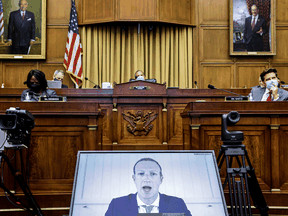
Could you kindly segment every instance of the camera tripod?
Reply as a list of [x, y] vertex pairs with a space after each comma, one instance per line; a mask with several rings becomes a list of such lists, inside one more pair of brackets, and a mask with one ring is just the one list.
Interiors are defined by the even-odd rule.
[[[223, 185], [223, 189], [225, 188], [228, 182], [231, 211], [231, 216], [252, 216], [251, 209], [250, 194], [253, 201], [254, 205], [260, 212], [261, 216], [268, 216], [268, 212], [269, 208], [267, 205], [258, 182], [255, 173], [254, 169], [251, 164], [246, 148], [241, 142], [237, 143], [224, 143], [219, 152], [217, 159], [218, 168], [220, 173], [224, 160], [226, 160], [226, 164], [227, 170], [226, 177], [225, 181]], [[239, 167], [232, 167], [233, 159], [234, 157], [237, 162]], [[236, 181], [236, 177], [240, 177], [240, 181]], [[248, 165], [246, 168], [245, 159], [247, 160]]]
[[0, 150], [0, 161], [2, 156], [4, 161], [8, 166], [8, 167], [15, 179], [19, 185], [25, 196], [28, 203], [28, 205], [24, 204], [19, 197], [12, 193], [9, 189], [5, 187], [4, 183], [3, 183], [0, 178], [0, 188], [1, 188], [15, 200], [17, 204], [19, 204], [24, 207], [24, 210], [30, 213], [35, 216], [35, 215], [40, 216], [44, 216], [40, 208], [32, 194], [28, 186], [25, 182], [24, 178], [22, 174], [19, 170], [15, 170], [10, 161], [8, 157], [4, 152]]

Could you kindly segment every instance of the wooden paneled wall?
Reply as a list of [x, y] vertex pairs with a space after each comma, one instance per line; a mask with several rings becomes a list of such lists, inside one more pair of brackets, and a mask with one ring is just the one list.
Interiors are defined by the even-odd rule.
[[105, 22], [122, 21], [139, 21], [164, 22], [188, 25], [194, 25], [194, 0], [126, 0], [93, 0], [95, 1], [87, 0], [76, 0], [76, 5], [78, 5], [79, 20], [79, 24], [92, 24]]
[[247, 87], [247, 88], [258, 85], [258, 78], [263, 69], [273, 67], [277, 69], [279, 77], [284, 81], [288, 81], [288, 71], [287, 67], [288, 63], [288, 51], [287, 53], [288, 43], [287, 39], [288, 35], [288, 16], [286, 12], [288, 9], [288, 4], [286, 0], [276, 0], [276, 40], [277, 44], [276, 51], [277, 56], [271, 57], [258, 57], [252, 56], [248, 57], [242, 56], [233, 57], [229, 55], [229, 0], [195, 0], [195, 14], [196, 26], [193, 33], [194, 34], [193, 43], [193, 77], [198, 83], [199, 88], [206, 88], [209, 83], [213, 84], [220, 88], [240, 88]]
[[[280, 79], [288, 82], [288, 75], [287, 71], [288, 61], [288, 43], [287, 39], [288, 35], [288, 16], [286, 12], [288, 8], [287, 0], [276, 0], [276, 37], [277, 45], [276, 49], [277, 55], [273, 57], [263, 57], [243, 56], [231, 57], [229, 54], [229, 0], [195, 0], [185, 8], [186, 13], [177, 14], [171, 12], [171, 8], [178, 7], [182, 7], [187, 1], [181, 0], [177, 6], [173, 1], [152, 1], [137, 0], [139, 5], [145, 5], [149, 8], [153, 6], [155, 2], [160, 9], [159, 17], [164, 20], [189, 20], [189, 16], [192, 15], [190, 20], [195, 26], [193, 29], [193, 80], [198, 82], [198, 88], [206, 88], [209, 83], [213, 84], [220, 88], [235, 88], [250, 87], [258, 84], [258, 77], [262, 70], [269, 67], [274, 67], [278, 70]], [[13, 60], [0, 60], [0, 84], [4, 83], [6, 87], [24, 87], [23, 82], [26, 78], [27, 74], [33, 67], [42, 70], [47, 75], [47, 79], [52, 79], [53, 72], [57, 69], [64, 69], [63, 65], [63, 61], [67, 36], [70, 10], [71, 4], [70, 0], [49, 0], [47, 3], [47, 43], [46, 60], [29, 60], [25, 61]], [[76, 5], [79, 16], [79, 23], [82, 19], [95, 21], [96, 18], [105, 22], [113, 21], [113, 13], [115, 9], [119, 7], [119, 19], [124, 20], [133, 20], [133, 15], [136, 21], [138, 16], [142, 16], [153, 17], [155, 13], [151, 10], [147, 10], [147, 14], [127, 14], [125, 11], [129, 9], [125, 6], [133, 0], [118, 0], [116, 5], [110, 1], [104, 1], [96, 0], [92, 1], [84, 0], [76, 0]], [[73, 87], [73, 84], [67, 75], [63, 83]], [[191, 15], [186, 12], [191, 10]]]

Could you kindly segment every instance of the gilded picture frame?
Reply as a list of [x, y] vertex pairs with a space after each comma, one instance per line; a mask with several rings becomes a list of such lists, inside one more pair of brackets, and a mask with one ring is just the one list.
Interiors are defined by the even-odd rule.
[[[9, 0], [2, 0], [3, 22], [0, 27], [4, 26], [4, 31], [0, 33], [0, 59], [46, 59], [46, 0]], [[21, 13], [24, 9], [25, 13]], [[25, 5], [25, 1], [28, 3]], [[22, 7], [26, 7], [25, 9]], [[20, 6], [22, 9], [21, 11]]]
[[276, 55], [276, 18], [275, 14], [276, 8], [276, 0], [230, 0], [230, 24], [229, 22], [230, 30], [229, 32], [230, 36], [230, 55], [236, 55], [259, 56], [263, 55], [265, 56], [269, 55], [271, 56]]

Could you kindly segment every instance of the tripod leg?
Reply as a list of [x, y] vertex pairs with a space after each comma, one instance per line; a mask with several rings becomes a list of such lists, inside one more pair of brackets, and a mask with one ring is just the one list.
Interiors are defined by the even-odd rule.
[[41, 209], [34, 198], [28, 186], [25, 182], [22, 175], [19, 171], [16, 171], [10, 162], [10, 161], [6, 154], [0, 153], [0, 156], [2, 156], [4, 160], [7, 164], [12, 174], [15, 178], [17, 182], [21, 188], [29, 204], [27, 205], [31, 205], [31, 206], [33, 210], [29, 210], [31, 209], [24, 206], [28, 212], [32, 212], [34, 214], [32, 215], [43, 216]]
[[[227, 172], [225, 181], [228, 181], [229, 193], [230, 203], [232, 216], [234, 216], [234, 205], [233, 200], [232, 189], [230, 175], [228, 171], [229, 167], [230, 167], [229, 165], [229, 161], [228, 156], [226, 156], [226, 160]], [[223, 188], [224, 190], [224, 187]]]
[[[248, 184], [247, 173], [245, 173], [244, 176], [245, 181], [246, 185], [247, 200], [248, 206], [249, 215], [252, 215], [251, 205], [250, 200], [250, 196]], [[244, 168], [246, 167], [245, 162], [245, 158], [243, 154], [242, 159], [243, 166]]]
[[238, 216], [238, 209], [239, 207], [237, 199], [237, 192], [236, 188], [235, 177], [234, 178], [233, 174], [231, 174], [232, 176], [233, 192], [235, 202], [235, 206], [236, 216]]
[[242, 193], [244, 208], [245, 216], [247, 216], [247, 212], [246, 201], [246, 196], [244, 184], [243, 176], [240, 177], [241, 181], [240, 179], [241, 183]]

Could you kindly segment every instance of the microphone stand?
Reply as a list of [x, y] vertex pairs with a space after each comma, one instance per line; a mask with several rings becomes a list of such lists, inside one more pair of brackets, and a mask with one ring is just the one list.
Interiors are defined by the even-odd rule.
[[97, 88], [97, 89], [101, 87], [95, 83], [87, 78], [86, 76], [85, 79], [86, 80], [94, 84], [95, 86], [92, 88]]
[[219, 89], [215, 87], [214, 86], [209, 84], [208, 87], [210, 89], [214, 89], [224, 91], [231, 94], [237, 95], [239, 97], [247, 97], [242, 95], [226, 90], [224, 89]]

